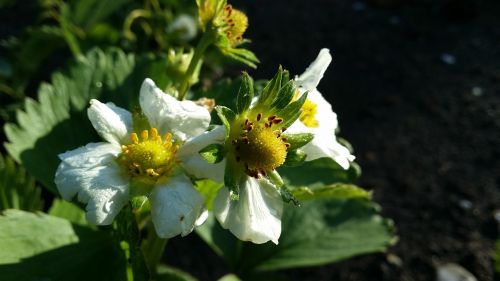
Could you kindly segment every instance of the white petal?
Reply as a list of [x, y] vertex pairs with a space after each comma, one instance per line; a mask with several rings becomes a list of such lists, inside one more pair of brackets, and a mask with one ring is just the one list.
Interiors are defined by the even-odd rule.
[[77, 193], [79, 201], [87, 204], [86, 211], [87, 220], [92, 224], [105, 225], [110, 224], [121, 209], [127, 203], [129, 189], [128, 180], [123, 177], [121, 169], [115, 161], [116, 151], [116, 146], [105, 143], [100, 143], [96, 144], [91, 144], [60, 155], [62, 161], [56, 171], [55, 180], [56, 185], [62, 197], [67, 200], [71, 200]]
[[308, 94], [308, 100], [316, 105], [317, 109], [317, 113], [315, 118], [318, 122], [317, 130], [328, 132], [335, 133], [338, 126], [338, 121], [336, 113], [333, 110], [331, 105], [323, 96], [320, 92], [313, 88]]
[[188, 174], [200, 179], [207, 178], [219, 183], [223, 181], [224, 177], [225, 160], [215, 164], [210, 164], [200, 156], [199, 151], [211, 144], [221, 144], [225, 141], [226, 131], [224, 126], [217, 126], [216, 128], [189, 140], [183, 145], [179, 149], [177, 156], [181, 163], [182, 167], [186, 170]]
[[223, 187], [219, 190], [215, 199], [213, 207], [216, 216], [223, 228], [228, 229], [237, 237], [241, 240], [246, 241], [250, 241], [257, 244], [261, 244], [270, 241], [278, 245], [278, 240], [281, 233], [281, 218], [283, 210], [283, 202], [279, 193], [273, 185], [266, 179], [256, 179], [252, 177], [246, 177], [240, 185], [240, 193], [239, 200], [230, 200], [228, 188]]
[[116, 106], [112, 103], [103, 104], [97, 100], [93, 99], [90, 102], [90, 106], [87, 111], [88, 117], [95, 129], [102, 138], [111, 143], [118, 144], [126, 142], [132, 130], [132, 117], [131, 113], [124, 109]]
[[147, 116], [151, 127], [157, 128], [161, 135], [170, 132], [178, 139], [183, 141], [203, 133], [208, 127], [211, 119], [210, 114], [207, 109], [202, 106], [197, 105], [193, 102], [187, 100], [179, 101], [170, 95], [164, 93], [156, 86], [152, 80], [148, 78], [142, 84], [140, 92], [140, 104], [144, 114]]
[[157, 234], [163, 238], [171, 238], [178, 235], [184, 236], [190, 233], [194, 228], [196, 223], [200, 223], [199, 219], [204, 214], [203, 205], [204, 199], [194, 188], [189, 178], [182, 174], [173, 178], [168, 182], [160, 186], [155, 187], [151, 196], [152, 211], [151, 209], [152, 218]]
[[317, 57], [310, 65], [303, 74], [299, 76], [296, 80], [298, 85], [306, 90], [311, 90], [317, 87], [325, 72], [332, 60], [332, 58], [330, 54], [329, 49], [324, 48], [320, 50], [320, 51]]
[[301, 148], [307, 155], [305, 161], [311, 161], [319, 158], [326, 157], [330, 158], [337, 162], [342, 168], [347, 169], [349, 168], [350, 162], [354, 160], [355, 158], [350, 152], [347, 148], [338, 143], [336, 139], [334, 134], [328, 136], [322, 135], [315, 135], [312, 141]]

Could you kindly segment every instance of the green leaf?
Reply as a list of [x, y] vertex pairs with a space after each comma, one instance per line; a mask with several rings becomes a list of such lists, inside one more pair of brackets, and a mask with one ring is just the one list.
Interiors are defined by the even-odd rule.
[[176, 268], [169, 266], [164, 265], [160, 265], [157, 272], [158, 274], [155, 279], [155, 280], [162, 281], [197, 281], [197, 279], [192, 276], [188, 273]]
[[20, 166], [16, 165], [10, 157], [4, 157], [0, 154], [0, 210], [3, 210], [11, 208], [16, 209], [20, 209], [30, 211], [42, 210], [43, 206], [43, 201], [41, 197], [41, 189], [35, 185], [35, 181], [33, 178], [26, 174], [25, 170]]
[[220, 144], [211, 144], [199, 151], [199, 153], [203, 159], [205, 159], [208, 163], [213, 164], [219, 163], [219, 162], [223, 160], [225, 153], [224, 146]]
[[278, 169], [280, 175], [290, 183], [293, 183], [294, 186], [306, 186], [310, 187], [330, 185], [338, 182], [345, 183], [350, 183], [357, 179], [360, 174], [356, 164], [352, 163], [348, 170], [345, 170], [333, 160], [329, 158], [321, 158], [316, 160], [310, 161], [303, 165], [297, 166], [283, 166]]
[[[117, 49], [111, 49], [105, 52], [96, 48], [72, 64], [66, 73], [54, 73], [51, 84], [41, 84], [38, 93], [38, 101], [26, 99], [25, 110], [17, 110], [17, 124], [9, 123], [4, 126], [8, 141], [5, 146], [10, 155], [18, 162], [22, 163], [27, 171], [52, 191], [56, 192], [53, 180], [56, 169], [60, 161], [57, 155], [68, 150], [72, 150], [91, 142], [100, 141], [87, 117], [86, 109], [91, 98], [98, 98], [104, 102], [112, 102], [127, 109], [138, 104], [138, 96], [140, 87], [145, 77], [150, 77], [154, 79], [163, 75], [162, 69], [166, 68], [164, 61], [158, 62], [151, 56], [144, 56], [136, 58], [132, 55], [128, 55]], [[159, 87], [165, 86], [159, 83]]]
[[361, 188], [354, 185], [338, 183], [333, 185], [315, 188], [301, 187], [293, 190], [292, 192], [297, 199], [303, 201], [308, 200], [329, 198], [342, 199], [360, 199], [371, 200], [371, 192], [365, 190]]
[[219, 105], [215, 107], [216, 112], [222, 122], [226, 128], [226, 134], [228, 137], [230, 130], [232, 121], [235, 119], [236, 115], [232, 110], [224, 106]]
[[81, 225], [87, 225], [88, 223], [86, 219], [85, 212], [81, 208], [74, 204], [70, 202], [63, 200], [59, 199], [55, 199], [53, 202], [51, 207], [48, 212], [49, 215], [65, 219], [73, 223]]
[[126, 280], [125, 273], [125, 262], [123, 253], [107, 233], [91, 229], [87, 227], [72, 224], [66, 220], [40, 213], [35, 214], [17, 210], [6, 210], [0, 218], [0, 249], [0, 275], [3, 281], [60, 280], [86, 280], [115, 280], [119, 281]]
[[283, 233], [277, 246], [271, 243], [260, 245], [247, 245], [243, 254], [242, 269], [267, 270], [273, 270], [326, 264], [363, 254], [383, 251], [395, 242], [393, 234], [392, 222], [382, 219], [378, 214], [378, 209], [376, 205], [366, 200], [334, 200], [320, 200], [305, 202], [302, 207], [298, 208], [289, 207], [282, 220]]
[[290, 145], [289, 150], [292, 150], [297, 149], [305, 145], [311, 141], [314, 137], [315, 136], [311, 133], [302, 133], [298, 134], [282, 134], [282, 135]]
[[241, 113], [247, 110], [249, 107], [254, 96], [254, 91], [253, 80], [245, 71], [242, 76], [242, 80], [240, 88], [238, 93], [236, 106], [238, 111], [236, 112]]
[[358, 255], [383, 251], [395, 242], [394, 229], [392, 222], [381, 217], [377, 205], [367, 200], [351, 199], [325, 199], [303, 202], [301, 208], [286, 204], [282, 221], [282, 232], [277, 246], [270, 242], [258, 245], [252, 243], [239, 241], [229, 232], [221, 228], [211, 216], [203, 226], [197, 228], [198, 235], [204, 240], [220, 255], [228, 262], [238, 275], [244, 277], [262, 271], [278, 270], [287, 268], [313, 266], [326, 264], [346, 259]]

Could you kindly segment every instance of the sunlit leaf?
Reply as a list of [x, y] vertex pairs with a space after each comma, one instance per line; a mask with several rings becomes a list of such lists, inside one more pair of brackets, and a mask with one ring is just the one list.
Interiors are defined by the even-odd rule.
[[107, 233], [94, 230], [87, 227], [72, 224], [67, 220], [40, 213], [35, 214], [17, 210], [7, 210], [0, 217], [0, 260], [0, 274], [2, 281], [49, 280], [57, 281], [78, 280], [113, 280], [120, 281], [125, 280], [125, 263], [123, 253]]

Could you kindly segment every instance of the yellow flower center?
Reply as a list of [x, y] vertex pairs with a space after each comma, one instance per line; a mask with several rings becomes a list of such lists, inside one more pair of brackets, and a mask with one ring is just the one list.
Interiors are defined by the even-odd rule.
[[281, 130], [273, 128], [273, 125], [280, 124], [283, 120], [273, 115], [263, 119], [260, 112], [253, 122], [246, 118], [244, 122], [241, 121], [231, 126], [237, 130], [231, 133], [232, 137], [232, 143], [233, 144], [237, 162], [243, 163], [246, 173], [251, 176], [257, 178], [261, 175], [265, 176], [267, 172], [275, 169], [284, 163], [287, 155], [287, 150], [290, 144], [286, 142], [286, 138], [281, 136]]
[[153, 129], [141, 131], [141, 140], [136, 133], [131, 133], [131, 144], [122, 146], [122, 153], [118, 159], [119, 163], [125, 168], [132, 178], [137, 179], [146, 183], [153, 184], [168, 175], [172, 170], [176, 163], [175, 159], [175, 155], [178, 147], [171, 142], [172, 135], [168, 132], [163, 138], [159, 136], [156, 128], [151, 128]]
[[[306, 126], [311, 128], [315, 128], [319, 126], [317, 119], [316, 120], [317, 109], [317, 105], [313, 102], [308, 99], [307, 98], [302, 107], [302, 112], [300, 116], [299, 115], [299, 120]], [[293, 99], [293, 100], [297, 100], [300, 96], [300, 94], [297, 89], [297, 91]]]
[[225, 29], [225, 33], [233, 47], [242, 41], [244, 32], [245, 32], [248, 26], [248, 19], [246, 15], [242, 12], [236, 9], [233, 9], [231, 5], [227, 4], [224, 8], [222, 14], [222, 18], [225, 23], [226, 27]]

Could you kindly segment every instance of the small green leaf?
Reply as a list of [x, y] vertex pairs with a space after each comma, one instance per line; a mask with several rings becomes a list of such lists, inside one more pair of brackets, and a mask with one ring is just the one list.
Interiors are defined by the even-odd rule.
[[55, 199], [52, 204], [51, 208], [49, 209], [48, 214], [53, 216], [62, 218], [67, 220], [73, 223], [81, 225], [88, 225], [88, 223], [85, 216], [85, 212], [81, 208], [74, 204], [70, 202], [63, 200], [59, 199]]
[[214, 164], [218, 163], [224, 159], [225, 153], [224, 146], [220, 144], [211, 144], [199, 151], [199, 153], [203, 159], [205, 159], [208, 163], [213, 164]]
[[232, 121], [235, 119], [236, 115], [232, 110], [224, 106], [220, 106], [220, 105], [215, 107], [217, 114], [222, 122], [226, 128], [226, 135], [229, 135], [230, 130]]
[[285, 160], [284, 167], [292, 167], [299, 166], [304, 163], [306, 156], [306, 155], [303, 151], [299, 149], [294, 149], [296, 150], [291, 150], [287, 152], [287, 155]]
[[301, 133], [297, 134], [282, 134], [282, 135], [290, 145], [289, 150], [292, 150], [300, 148], [310, 142], [314, 137], [315, 136], [311, 133]]
[[125, 257], [119, 246], [114, 242], [108, 233], [94, 230], [85, 226], [75, 225], [64, 219], [40, 213], [32, 213], [16, 210], [6, 210], [0, 217], [0, 255], [0, 275], [3, 281], [17, 281], [46, 280], [63, 281], [70, 280], [83, 281], [92, 280], [101, 281], [112, 280], [121, 281], [126, 280], [125, 271]]
[[254, 91], [253, 80], [245, 71], [242, 76], [242, 80], [240, 88], [238, 93], [236, 106], [237, 104], [237, 112], [240, 113], [246, 111], [249, 107], [254, 96]]
[[291, 125], [299, 118], [302, 111], [301, 109], [307, 98], [308, 93], [306, 91], [299, 99], [289, 104], [285, 107], [283, 109], [276, 111], [276, 115], [284, 119], [284, 121], [279, 125], [283, 128], [287, 128]]
[[371, 200], [371, 192], [365, 190], [361, 188], [354, 185], [338, 183], [333, 185], [314, 188], [302, 187], [293, 190], [293, 193], [296, 198], [302, 201], [317, 199], [331, 198], [342, 199], [360, 199]]

